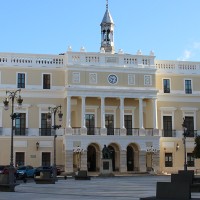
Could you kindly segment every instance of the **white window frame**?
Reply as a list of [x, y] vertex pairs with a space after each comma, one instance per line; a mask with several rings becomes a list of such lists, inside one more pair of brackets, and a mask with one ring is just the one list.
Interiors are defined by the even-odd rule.
[[[44, 90], [48, 90], [52, 89], [52, 73], [42, 73], [42, 89]], [[43, 89], [43, 83], [44, 75], [50, 75], [50, 89]]]
[[[162, 89], [163, 93], [165, 93], [164, 90], [164, 80], [166, 79], [170, 80], [170, 92], [168, 93], [171, 93], [171, 78], [162, 78]], [[166, 94], [167, 94], [167, 93], [166, 92]]]
[[[190, 78], [185, 78], [184, 81], [184, 94], [193, 94], [193, 80]], [[190, 80], [191, 81], [191, 85], [192, 93], [186, 93], [185, 90], [185, 82], [186, 80]]]
[[[25, 74], [25, 87], [24, 90], [26, 88], [27, 84], [27, 73], [25, 72], [16, 72], [16, 86], [18, 89], [18, 74]], [[22, 87], [22, 89], [23, 89], [23, 88]]]

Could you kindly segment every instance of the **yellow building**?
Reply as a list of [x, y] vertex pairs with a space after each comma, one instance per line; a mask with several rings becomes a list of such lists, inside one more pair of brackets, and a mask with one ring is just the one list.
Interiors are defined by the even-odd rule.
[[[156, 172], [173, 172], [184, 167], [184, 154], [182, 122], [184, 117], [187, 125], [188, 135], [186, 141], [187, 163], [189, 169], [198, 169], [200, 165], [193, 157], [194, 139], [200, 128], [198, 123], [200, 119], [199, 104], [200, 91], [199, 86], [199, 72], [200, 62], [167, 61], [155, 60], [154, 52], [144, 56], [140, 50], [134, 55], [126, 54], [120, 49], [116, 54], [114, 46], [114, 23], [107, 5], [105, 14], [101, 23], [101, 45], [99, 53], [88, 52], [82, 47], [79, 52], [73, 52], [70, 46], [65, 54], [55, 55], [8, 53], [0, 53], [0, 95], [1, 99], [0, 110], [0, 164], [9, 164], [11, 151], [11, 110], [5, 111], [3, 102], [6, 97], [6, 91], [14, 91], [21, 89], [20, 95], [23, 99], [22, 108], [18, 109], [16, 99], [13, 112], [16, 113], [13, 126], [14, 136], [13, 149], [14, 165], [33, 165], [34, 167], [42, 165], [52, 165], [55, 161], [57, 165], [62, 165], [67, 173], [72, 173], [79, 168], [93, 172], [100, 173], [103, 146], [107, 145], [112, 153], [113, 171], [118, 173], [155, 171]], [[61, 105], [63, 116], [62, 127], [56, 126], [56, 130], [51, 127], [59, 124], [58, 117], [53, 115], [49, 124], [47, 118], [48, 118], [49, 107], [54, 108]]]

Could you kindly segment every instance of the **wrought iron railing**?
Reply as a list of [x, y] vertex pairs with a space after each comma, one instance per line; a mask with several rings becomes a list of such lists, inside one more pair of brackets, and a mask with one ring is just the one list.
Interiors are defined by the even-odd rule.
[[28, 128], [18, 128], [14, 127], [13, 130], [14, 135], [17, 136], [27, 136], [28, 134]]

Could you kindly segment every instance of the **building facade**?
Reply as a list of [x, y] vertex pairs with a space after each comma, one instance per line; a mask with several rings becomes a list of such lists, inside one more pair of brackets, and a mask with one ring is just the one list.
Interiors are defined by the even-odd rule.
[[[170, 61], [156, 60], [153, 51], [144, 56], [140, 50], [134, 55], [126, 54], [120, 49], [116, 54], [114, 46], [114, 22], [109, 11], [107, 3], [106, 10], [101, 25], [101, 44], [99, 53], [88, 52], [82, 47], [79, 52], [73, 52], [70, 46], [65, 54], [55, 55], [8, 53], [0, 53], [0, 111], [0, 164], [10, 164], [11, 128], [10, 110], [5, 111], [3, 102], [6, 97], [6, 91], [14, 91], [21, 88], [21, 96], [23, 100], [22, 108], [18, 108], [16, 103], [13, 111], [18, 115], [14, 120], [14, 165], [31, 165], [35, 166], [46, 165], [51, 165], [56, 161], [56, 165], [61, 165], [67, 173], [73, 173], [79, 168], [93, 172], [100, 173], [103, 146], [107, 145], [112, 153], [113, 171], [117, 173], [156, 171], [162, 173], [172, 173], [184, 167], [184, 154], [182, 122], [185, 118], [188, 133], [186, 141], [187, 164], [190, 169], [199, 169], [200, 163], [193, 157], [194, 139], [199, 132], [200, 126], [198, 122], [200, 118], [200, 86], [200, 62]], [[48, 123], [48, 117], [49, 107], [55, 107], [60, 105], [62, 106], [63, 119], [61, 128], [55, 130], [51, 127], [60, 122], [52, 115], [52, 121]]]

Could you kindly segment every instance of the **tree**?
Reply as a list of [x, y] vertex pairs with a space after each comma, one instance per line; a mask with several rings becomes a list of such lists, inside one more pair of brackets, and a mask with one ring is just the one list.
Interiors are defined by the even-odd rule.
[[200, 158], [200, 136], [196, 136], [195, 141], [195, 145], [193, 153], [195, 158]]

